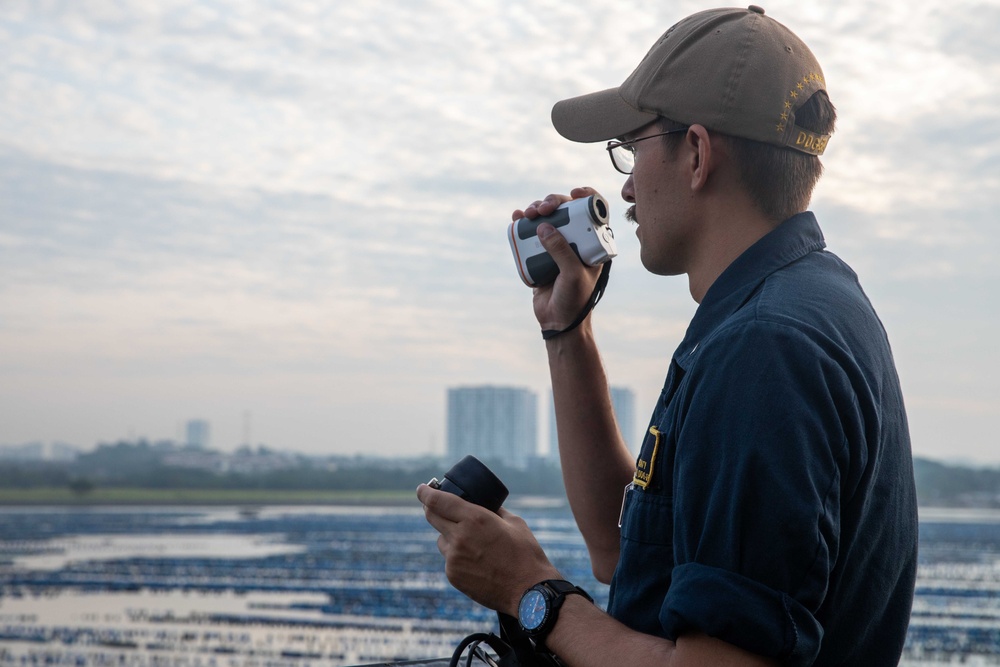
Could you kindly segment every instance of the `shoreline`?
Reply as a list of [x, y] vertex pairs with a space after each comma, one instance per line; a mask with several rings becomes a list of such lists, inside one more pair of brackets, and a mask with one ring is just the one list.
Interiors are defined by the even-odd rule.
[[[263, 490], [145, 489], [127, 488], [97, 489], [82, 495], [61, 488], [36, 488], [32, 489], [0, 489], [0, 507], [56, 507], [79, 508], [109, 506], [120, 507], [170, 506], [232, 507], [254, 509], [271, 506], [397, 506], [401, 507], [418, 505], [414, 490], [387, 491], [383, 490], [361, 491], [267, 491]], [[507, 504], [512, 507], [525, 508], [548, 508], [566, 505], [565, 496], [512, 496]]]
[[6, 489], [0, 491], [0, 506], [59, 506], [72, 507], [178, 505], [187, 506], [228, 506], [253, 507], [269, 505], [371, 505], [375, 504], [404, 505], [416, 503], [415, 493], [406, 491], [266, 491], [256, 490], [140, 489], [130, 488], [98, 489], [83, 495], [74, 494], [68, 490], [39, 488], [18, 490]]
[[[375, 506], [396, 507], [418, 506], [414, 490], [326, 490], [194, 489], [160, 489], [116, 488], [96, 489], [85, 494], [76, 494], [65, 488], [42, 487], [25, 489], [0, 489], [0, 508], [64, 507], [70, 508], [176, 506], [181, 507], [232, 507], [242, 511], [252, 512], [265, 507], [344, 506], [371, 507]], [[935, 522], [1000, 521], [1000, 508], [984, 506], [921, 505], [918, 509], [921, 520]], [[504, 506], [514, 509], [544, 509], [569, 507], [565, 495], [540, 496], [512, 494]]]

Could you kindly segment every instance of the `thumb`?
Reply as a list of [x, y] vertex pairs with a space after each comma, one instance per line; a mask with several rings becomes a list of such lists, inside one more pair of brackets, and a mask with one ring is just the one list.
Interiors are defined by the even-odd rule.
[[554, 260], [561, 271], [564, 271], [576, 264], [581, 264], [579, 257], [562, 234], [553, 226], [548, 223], [541, 223], [537, 229], [537, 235], [541, 244]]

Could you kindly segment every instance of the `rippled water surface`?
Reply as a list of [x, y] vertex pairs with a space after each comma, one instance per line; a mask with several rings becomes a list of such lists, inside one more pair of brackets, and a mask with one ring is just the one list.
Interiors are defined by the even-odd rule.
[[[418, 507], [176, 508], [8, 508], [0, 512], [0, 664], [259, 665], [346, 665], [447, 656], [463, 635], [495, 628], [495, 616], [454, 591], [444, 578], [435, 536]], [[1000, 512], [940, 510], [921, 514], [921, 566], [905, 664], [1000, 664]], [[593, 593], [599, 605], [607, 604], [607, 588], [593, 580], [582, 541], [566, 508], [520, 508], [559, 569]]]

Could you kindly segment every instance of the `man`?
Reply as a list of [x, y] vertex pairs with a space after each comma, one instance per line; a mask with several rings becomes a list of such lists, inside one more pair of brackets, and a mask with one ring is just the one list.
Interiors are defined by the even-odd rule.
[[[568, 584], [535, 585], [560, 578], [521, 519], [503, 510], [497, 515], [423, 485], [417, 490], [446, 560], [446, 574], [456, 587], [484, 605], [514, 616], [567, 665], [896, 665], [902, 651], [912, 599], [916, 560], [916, 505], [906, 417], [888, 340], [852, 270], [824, 248], [822, 233], [807, 206], [835, 120], [820, 66], [804, 43], [757, 7], [698, 12], [670, 28], [621, 87], [559, 102], [552, 111], [555, 128], [571, 141], [609, 141], [614, 166], [628, 175], [622, 191], [641, 244], [641, 263], [654, 274], [687, 276], [698, 310], [672, 360], [637, 461], [628, 452], [615, 424], [608, 388], [589, 318], [571, 328], [594, 289], [598, 270], [584, 267], [552, 226], [540, 225], [539, 237], [562, 271], [553, 286], [535, 290], [534, 311], [542, 329], [564, 332], [547, 340], [562, 463], [569, 499], [599, 580], [612, 583], [607, 615]], [[568, 197], [551, 195], [512, 215], [545, 216]]]

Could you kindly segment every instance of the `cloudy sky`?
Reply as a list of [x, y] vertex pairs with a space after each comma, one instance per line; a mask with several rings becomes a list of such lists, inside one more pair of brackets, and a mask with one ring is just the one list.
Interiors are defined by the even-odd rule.
[[[504, 237], [510, 211], [546, 194], [590, 184], [610, 198], [621, 255], [596, 321], [612, 383], [634, 389], [642, 423], [694, 308], [684, 279], [647, 276], [618, 194], [622, 183], [601, 146], [566, 143], [550, 128], [549, 111], [555, 100], [620, 84], [665, 28], [706, 3], [617, 0], [288, 0], [279, 3], [242, 0], [4, 0], [0, 13], [0, 443], [63, 441], [83, 447], [127, 437], [176, 438], [191, 417], [210, 420], [213, 446], [230, 450], [242, 442], [248, 414], [252, 441], [305, 452], [415, 454], [444, 452], [446, 387], [490, 383], [529, 387], [548, 405], [544, 347]], [[1000, 270], [997, 259], [1000, 177], [999, 6], [994, 2], [778, 0], [764, 7], [809, 43], [821, 62], [842, 121], [824, 159], [827, 171], [813, 202], [831, 248], [854, 266], [890, 333], [909, 410], [916, 455], [1000, 464], [996, 425], [1000, 412]]]

